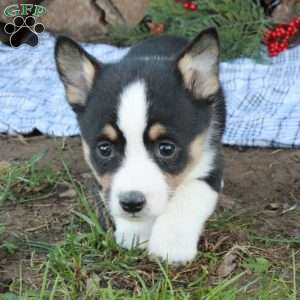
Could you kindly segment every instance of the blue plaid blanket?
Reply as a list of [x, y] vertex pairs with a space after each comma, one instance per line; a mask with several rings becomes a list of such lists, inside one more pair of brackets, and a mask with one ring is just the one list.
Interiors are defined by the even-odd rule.
[[[267, 58], [262, 64], [250, 59], [239, 59], [221, 64], [221, 80], [227, 99], [227, 124], [223, 142], [230, 145], [272, 147], [286, 147], [293, 148], [300, 147], [300, 46], [286, 51], [272, 59]], [[45, 134], [53, 136], [70, 136], [80, 134], [74, 114], [69, 107], [64, 99], [64, 90], [56, 72], [53, 53], [55, 39], [45, 32], [40, 37], [39, 45], [34, 49], [26, 45], [14, 50], [0, 43], [0, 70], [1, 74], [0, 87], [0, 132], [9, 134], [20, 133], [29, 133], [36, 129]], [[104, 62], [114, 62], [122, 58], [128, 50], [101, 44], [83, 44], [84, 48]]]

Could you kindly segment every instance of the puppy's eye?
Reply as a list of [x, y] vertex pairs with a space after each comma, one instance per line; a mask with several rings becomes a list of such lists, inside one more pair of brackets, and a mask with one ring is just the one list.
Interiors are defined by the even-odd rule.
[[158, 143], [156, 153], [157, 151], [157, 155], [161, 158], [172, 158], [176, 153], [177, 148], [175, 144], [173, 142], [167, 141], [162, 141]]
[[107, 141], [102, 141], [97, 144], [97, 151], [100, 157], [105, 159], [109, 159], [109, 158], [113, 157], [114, 153], [114, 148], [113, 144]]

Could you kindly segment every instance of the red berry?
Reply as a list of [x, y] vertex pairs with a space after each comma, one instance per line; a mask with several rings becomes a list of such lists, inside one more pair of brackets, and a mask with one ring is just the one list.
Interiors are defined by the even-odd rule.
[[270, 30], [267, 30], [264, 35], [266, 39], [267, 37], [267, 40], [270, 36], [271, 32]]
[[296, 20], [294, 19], [290, 21], [289, 24], [290, 26], [295, 27], [297, 26]]
[[298, 17], [293, 19], [287, 24], [281, 24], [276, 26], [272, 29], [266, 30], [265, 35], [264, 33], [263, 41], [266, 45], [270, 57], [274, 56], [288, 48], [288, 46], [290, 38], [294, 36], [296, 32], [300, 30], [300, 16]]
[[186, 1], [183, 5], [184, 8], [188, 10], [190, 9], [191, 2], [190, 1]]
[[190, 10], [195, 11], [198, 9], [198, 5], [196, 3], [192, 2], [190, 4]]

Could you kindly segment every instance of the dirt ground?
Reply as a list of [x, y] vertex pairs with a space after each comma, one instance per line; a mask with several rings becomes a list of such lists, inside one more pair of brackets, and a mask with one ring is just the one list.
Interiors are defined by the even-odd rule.
[[[292, 238], [300, 235], [300, 150], [258, 149], [225, 147], [225, 201], [221, 201], [221, 210], [230, 209], [231, 216], [235, 217], [243, 214], [246, 220], [251, 220], [251, 232], [257, 236], [280, 237]], [[25, 235], [32, 240], [57, 241], [63, 239], [64, 232], [69, 223], [71, 216], [70, 212], [74, 204], [74, 200], [69, 198], [61, 198], [55, 193], [43, 197], [39, 200], [18, 205], [9, 204], [0, 209], [0, 223], [5, 225], [6, 231], [14, 235]], [[82, 174], [87, 173], [88, 169], [83, 159], [79, 138], [56, 139], [39, 136], [35, 136], [27, 138], [0, 136], [0, 161], [24, 161], [30, 159], [33, 155], [47, 150], [47, 154], [42, 161], [61, 169], [61, 153], [70, 166], [72, 174], [80, 180]], [[24, 256], [24, 251], [19, 251], [13, 256], [7, 256], [0, 250], [0, 292], [5, 290], [11, 280], [19, 275], [19, 261], [24, 260], [30, 261], [33, 257]]]

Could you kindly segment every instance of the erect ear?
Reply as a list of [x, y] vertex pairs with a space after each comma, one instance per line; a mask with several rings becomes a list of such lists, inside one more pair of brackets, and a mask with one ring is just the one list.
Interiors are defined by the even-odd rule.
[[177, 66], [182, 75], [185, 86], [188, 90], [190, 90], [196, 99], [204, 99], [216, 93], [219, 89], [220, 85], [218, 76], [219, 54], [219, 41], [216, 29], [211, 28], [201, 32], [187, 47], [186, 47], [177, 60]]
[[55, 48], [55, 58], [58, 71], [61, 79], [65, 87], [67, 99], [71, 106], [76, 107], [80, 106], [84, 107], [87, 101], [88, 95], [93, 85], [94, 80], [97, 67], [97, 61], [86, 52], [76, 43], [72, 40], [68, 38], [64, 37], [58, 37]]

